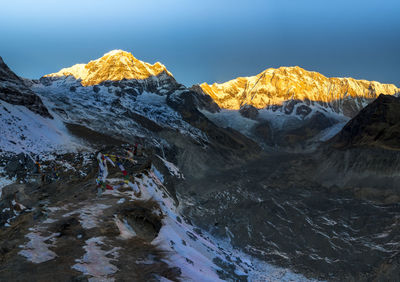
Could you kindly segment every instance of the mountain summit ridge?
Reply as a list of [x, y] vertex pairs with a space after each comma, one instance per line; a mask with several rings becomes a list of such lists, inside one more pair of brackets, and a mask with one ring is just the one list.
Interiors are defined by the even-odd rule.
[[[199, 85], [205, 93], [212, 97], [215, 102], [222, 108], [227, 109], [237, 110], [246, 104], [253, 106], [259, 109], [266, 108], [273, 106], [280, 106], [286, 101], [293, 100], [297, 100], [309, 102], [313, 101], [322, 104], [329, 104], [336, 112], [340, 112], [339, 106], [347, 98], [351, 98], [356, 99], [357, 108], [361, 107], [365, 99], [374, 99], [380, 94], [387, 94], [392, 95], [400, 92], [400, 89], [393, 84], [383, 84], [375, 81], [359, 80], [352, 78], [339, 78], [335, 77], [329, 78], [317, 72], [309, 71], [297, 66], [293, 67], [281, 67], [276, 69], [272, 68], [267, 69], [257, 75], [248, 77], [239, 77], [223, 83], [215, 83], [211, 85], [204, 83]], [[342, 113], [347, 116], [353, 115], [351, 111]]]
[[112, 50], [101, 57], [86, 64], [76, 64], [71, 67], [61, 69], [59, 72], [48, 74], [43, 77], [60, 77], [73, 76], [76, 80], [81, 80], [81, 85], [86, 86], [96, 85], [106, 81], [117, 81], [125, 79], [132, 79], [141, 80], [164, 73], [169, 76], [174, 77], [161, 62], [157, 62], [152, 65], [137, 59], [130, 53], [122, 50]]
[[[209, 84], [205, 83], [199, 84], [196, 91], [210, 96], [221, 109], [238, 110], [246, 105], [261, 109], [279, 110], [287, 114], [297, 113], [303, 117], [307, 116], [313, 108], [331, 112], [347, 117], [354, 117], [358, 112], [381, 94], [393, 95], [400, 92], [400, 88], [392, 84], [385, 84], [374, 81], [360, 80], [348, 77], [344, 78], [332, 77], [327, 77], [317, 72], [310, 71], [297, 66], [291, 67], [269, 68], [255, 76], [241, 77], [222, 83]], [[112, 50], [101, 57], [86, 64], [77, 64], [71, 67], [62, 69], [58, 72], [46, 75], [43, 78], [57, 79], [71, 76], [78, 80], [82, 86], [91, 86], [100, 84], [106, 81], [136, 80], [138, 83], [151, 81], [151, 87], [146, 87], [148, 91], [161, 85], [165, 88], [161, 93], [169, 93], [179, 87], [172, 75], [163, 64], [157, 62], [152, 65], [137, 59], [130, 53], [122, 50]]]

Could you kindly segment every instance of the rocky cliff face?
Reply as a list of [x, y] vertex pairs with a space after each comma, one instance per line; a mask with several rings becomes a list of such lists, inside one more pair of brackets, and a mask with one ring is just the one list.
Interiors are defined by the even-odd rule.
[[77, 64], [71, 67], [61, 69], [59, 72], [46, 75], [45, 77], [51, 77], [55, 78], [71, 76], [80, 81], [83, 86], [90, 86], [99, 84], [105, 81], [137, 80], [145, 80], [151, 78], [155, 78], [160, 81], [165, 80], [174, 80], [172, 74], [167, 70], [165, 66], [158, 62], [152, 65], [141, 61], [135, 58], [131, 53], [120, 50], [114, 50], [107, 53], [102, 57], [85, 64]]
[[318, 106], [349, 117], [354, 116], [373, 99], [374, 99], [380, 94], [387, 94], [392, 95], [400, 91], [394, 84], [383, 84], [374, 81], [358, 80], [351, 78], [328, 78], [316, 72], [307, 71], [299, 67], [282, 67], [277, 69], [270, 68], [255, 76], [249, 77], [242, 77], [220, 84], [215, 83], [211, 85], [204, 83], [199, 85], [205, 93], [211, 96], [214, 100], [221, 108], [228, 109], [238, 110], [244, 105], [251, 105], [259, 109], [267, 108], [274, 110], [280, 109], [287, 114], [291, 114], [294, 112], [298, 115], [305, 116], [312, 112], [308, 109], [313, 106]]
[[399, 170], [400, 166], [400, 98], [389, 95], [381, 95], [362, 110], [352, 119], [332, 138], [320, 147], [315, 156], [315, 169], [310, 169], [309, 179], [313, 178], [327, 187], [349, 191], [358, 197], [390, 204], [400, 202], [400, 190], [398, 184], [400, 180]]
[[351, 147], [379, 147], [387, 149], [397, 150], [400, 149], [400, 98], [387, 95], [380, 95], [376, 100], [365, 108], [342, 129], [331, 141], [334, 147], [340, 148]]
[[17, 76], [14, 72], [12, 72], [0, 57], [0, 99], [10, 104], [17, 105], [21, 105], [27, 107], [28, 109], [45, 117], [51, 117], [47, 109], [42, 102], [41, 98], [35, 94], [32, 90], [25, 85], [22, 79]]

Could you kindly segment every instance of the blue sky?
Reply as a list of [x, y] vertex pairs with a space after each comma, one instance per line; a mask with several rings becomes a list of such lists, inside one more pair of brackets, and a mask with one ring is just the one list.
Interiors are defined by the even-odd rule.
[[85, 63], [113, 49], [122, 49], [130, 52], [138, 59], [152, 63], [160, 61], [173, 73], [177, 80], [187, 85], [204, 82], [222, 82], [240, 76], [254, 75], [269, 67], [290, 66], [298, 65], [306, 69], [320, 72], [328, 76], [348, 76], [400, 85], [400, 1], [396, 0], [338, 0], [334, 1], [316, 0], [250, 0], [246, 1], [208, 0], [197, 1], [185, 0], [153, 0], [139, 1], [117, 0], [43, 1], [14, 0], [2, 3], [0, 11], [0, 55], [17, 74], [25, 77], [36, 78], [76, 63]]

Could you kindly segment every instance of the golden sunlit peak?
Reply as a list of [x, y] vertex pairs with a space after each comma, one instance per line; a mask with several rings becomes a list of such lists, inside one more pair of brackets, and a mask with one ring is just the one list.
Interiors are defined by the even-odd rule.
[[62, 69], [58, 72], [47, 75], [44, 77], [55, 77], [72, 76], [81, 81], [82, 86], [96, 85], [104, 81], [116, 81], [124, 79], [134, 79], [141, 80], [160, 75], [164, 73], [169, 76], [173, 75], [168, 71], [164, 65], [158, 62], [152, 65], [137, 59], [130, 53], [119, 49], [105, 53], [101, 58], [91, 61], [87, 64], [78, 64], [71, 67]]
[[267, 69], [255, 76], [247, 77], [240, 77], [224, 83], [215, 83], [211, 85], [204, 83], [200, 85], [203, 91], [210, 96], [221, 108], [238, 110], [244, 104], [252, 105], [257, 108], [265, 108], [272, 105], [279, 105], [288, 100], [316, 101], [320, 102], [329, 103], [335, 101], [341, 101], [347, 97], [371, 99], [377, 97], [380, 93], [392, 95], [400, 92], [399, 88], [392, 84], [383, 84], [375, 81], [359, 80], [351, 78], [329, 78], [317, 72], [309, 71], [297, 66], [293, 67], [281, 67], [276, 69], [272, 68]]
[[116, 49], [111, 51], [110, 51], [104, 54], [103, 56], [112, 56], [122, 54], [132, 54], [128, 52], [120, 49]]

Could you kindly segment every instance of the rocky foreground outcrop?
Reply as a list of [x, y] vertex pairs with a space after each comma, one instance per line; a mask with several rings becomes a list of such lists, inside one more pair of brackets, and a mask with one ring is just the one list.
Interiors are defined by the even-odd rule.
[[21, 105], [27, 107], [28, 109], [45, 117], [51, 117], [47, 109], [43, 103], [40, 97], [35, 94], [31, 89], [24, 84], [23, 80], [10, 70], [8, 66], [4, 62], [0, 56], [0, 99], [8, 103], [16, 105]]

